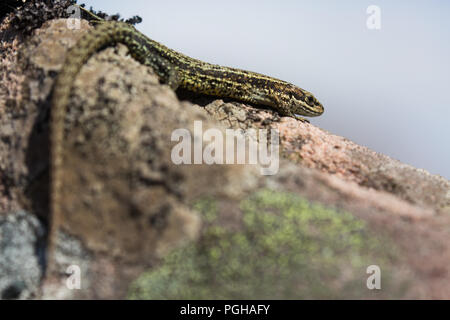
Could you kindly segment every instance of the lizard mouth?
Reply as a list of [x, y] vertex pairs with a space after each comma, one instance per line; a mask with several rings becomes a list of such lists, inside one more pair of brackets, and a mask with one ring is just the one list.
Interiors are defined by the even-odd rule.
[[323, 104], [317, 103], [312, 106], [307, 104], [301, 105], [295, 113], [297, 113], [301, 115], [312, 117], [319, 116], [324, 112], [324, 109], [322, 105]]

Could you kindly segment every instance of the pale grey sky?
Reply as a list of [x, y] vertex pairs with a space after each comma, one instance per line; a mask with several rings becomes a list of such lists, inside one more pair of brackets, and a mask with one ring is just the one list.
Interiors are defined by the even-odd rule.
[[[325, 107], [325, 113], [320, 117], [310, 119], [313, 124], [404, 162], [450, 179], [450, 0], [353, 1], [349, 0], [282, 0], [227, 0], [157, 1], [89, 0], [86, 4], [111, 14], [119, 12], [125, 18], [138, 14], [145, 20], [136, 27], [151, 38], [193, 57], [213, 63], [246, 69], [273, 76], [293, 83], [313, 93]], [[366, 10], [369, 5], [378, 5], [381, 10], [381, 30], [369, 30], [366, 26], [367, 15]]]

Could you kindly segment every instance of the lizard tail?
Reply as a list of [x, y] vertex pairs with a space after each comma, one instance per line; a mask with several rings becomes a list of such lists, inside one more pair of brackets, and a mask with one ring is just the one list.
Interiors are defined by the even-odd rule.
[[117, 43], [117, 38], [110, 36], [107, 26], [102, 24], [98, 27], [87, 32], [68, 52], [63, 66], [56, 79], [52, 95], [51, 106], [50, 143], [50, 212], [48, 250], [48, 254], [47, 267], [53, 265], [57, 234], [60, 226], [62, 214], [62, 173], [65, 126], [65, 116], [66, 116], [74, 80], [82, 67], [93, 54], [105, 47]]

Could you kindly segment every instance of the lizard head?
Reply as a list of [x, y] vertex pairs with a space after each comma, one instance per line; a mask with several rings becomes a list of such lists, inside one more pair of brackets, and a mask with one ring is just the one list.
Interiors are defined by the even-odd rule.
[[291, 112], [295, 114], [312, 117], [321, 115], [324, 111], [322, 104], [309, 92], [305, 90], [299, 88], [293, 85], [288, 85], [284, 90], [285, 95], [284, 99], [286, 100], [285, 102]]

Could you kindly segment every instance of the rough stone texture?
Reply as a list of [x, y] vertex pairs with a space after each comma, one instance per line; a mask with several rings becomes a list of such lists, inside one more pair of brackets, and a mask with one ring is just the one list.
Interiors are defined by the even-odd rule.
[[2, 129], [0, 135], [0, 151], [2, 156], [0, 158], [0, 179], [1, 183], [0, 190], [0, 214], [17, 210], [18, 208], [11, 208], [12, 201], [8, 201], [15, 193], [10, 189], [17, 184], [14, 151], [17, 141], [15, 121], [18, 112], [16, 111], [22, 100], [22, 94], [21, 85], [24, 79], [18, 64], [18, 49], [23, 40], [20, 34], [13, 31], [10, 25], [10, 18], [5, 18], [0, 26], [0, 32], [1, 36], [0, 49], [1, 54], [0, 61], [0, 126]]
[[214, 117], [230, 127], [246, 129], [253, 127], [265, 128], [268, 126], [280, 130], [281, 142], [284, 156], [306, 167], [317, 169], [323, 172], [335, 175], [347, 181], [353, 181], [362, 186], [388, 192], [409, 202], [425, 208], [431, 208], [439, 212], [450, 213], [450, 184], [445, 178], [431, 174], [424, 170], [415, 168], [356, 144], [343, 137], [337, 136], [310, 124], [301, 123], [291, 118], [278, 119], [273, 117], [273, 111], [256, 111], [251, 107], [233, 103], [225, 103], [221, 100], [216, 100], [205, 107]]
[[44, 244], [44, 228], [40, 222], [30, 213], [23, 211], [9, 214], [0, 218], [0, 299], [21, 299], [34, 298], [38, 293], [40, 282], [42, 275]]
[[[449, 181], [403, 164], [308, 124], [277, 116], [274, 112], [235, 102], [226, 102], [203, 97], [190, 97], [188, 102], [160, 83], [150, 69], [140, 65], [129, 56], [124, 46], [103, 50], [92, 57], [77, 77], [70, 111], [67, 115], [64, 176], [64, 211], [61, 228], [49, 236], [58, 239], [54, 259], [48, 262], [51, 270], [41, 288], [43, 298], [122, 298], [126, 296], [130, 283], [145, 270], [157, 270], [162, 260], [175, 248], [200, 242], [208, 231], [208, 218], [200, 214], [196, 205], [200, 199], [209, 198], [216, 201], [218, 224], [228, 232], [245, 233], [244, 211], [240, 205], [260, 189], [274, 190], [295, 195], [310, 202], [319, 203], [338, 212], [343, 210], [366, 224], [367, 239], [375, 237], [396, 248], [394, 255], [387, 254], [395, 291], [365, 297], [430, 298], [449, 298], [450, 224]], [[23, 44], [20, 35], [9, 33], [8, 20], [1, 25], [2, 43], [2, 80], [0, 87], [0, 100], [6, 104], [0, 108], [0, 215], [9, 216], [10, 209], [24, 208], [48, 222], [48, 139], [49, 99], [54, 78], [63, 63], [65, 52], [89, 26], [83, 21], [81, 31], [67, 30], [65, 20], [54, 20], [46, 23]], [[280, 130], [282, 159], [279, 172], [272, 176], [262, 176], [257, 165], [174, 165], [169, 155], [176, 142], [171, 141], [171, 133], [178, 128], [192, 129], [194, 120], [202, 120], [203, 130], [214, 128], [276, 128]], [[349, 281], [360, 281], [364, 285], [367, 274], [348, 272], [339, 264], [341, 272], [330, 279], [330, 288], [339, 288]], [[82, 273], [82, 290], [68, 290], [65, 284], [67, 266], [78, 265]], [[344, 289], [337, 297], [344, 298], [353, 296]], [[408, 291], [398, 290], [404, 281], [408, 281]], [[351, 259], [359, 256], [351, 250], [346, 253]], [[373, 252], [374, 261], [386, 256]], [[302, 263], [308, 264], [315, 256], [307, 256]], [[336, 237], [337, 245], [343, 239]]]

